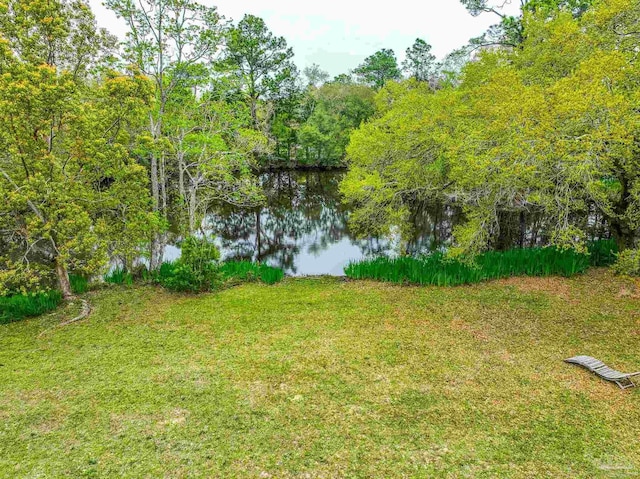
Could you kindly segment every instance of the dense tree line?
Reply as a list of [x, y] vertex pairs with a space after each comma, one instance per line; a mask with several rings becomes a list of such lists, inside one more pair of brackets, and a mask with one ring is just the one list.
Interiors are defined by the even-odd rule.
[[316, 64], [299, 73], [286, 40], [273, 34], [262, 19], [248, 14], [234, 25], [212, 8], [187, 0], [107, 0], [105, 4], [129, 25], [123, 43], [98, 27], [89, 6], [81, 0], [0, 0], [0, 195], [5, 199], [0, 206], [0, 295], [51, 286], [54, 282], [70, 298], [69, 272], [92, 276], [115, 259], [128, 270], [143, 256], [153, 270], [162, 263], [169, 224], [186, 236], [199, 230], [211, 204], [221, 202], [244, 207], [259, 207], [266, 199], [256, 175], [262, 168], [344, 167], [346, 154], [351, 170], [341, 189], [356, 208], [351, 224], [367, 233], [407, 232], [415, 202], [454, 204], [467, 220], [455, 230], [456, 252], [475, 252], [498, 245], [505, 220], [534, 216], [550, 243], [583, 248], [588, 211], [606, 219], [622, 248], [633, 246], [640, 219], [638, 171], [638, 5], [631, 0], [601, 0], [593, 6], [586, 0], [528, 0], [520, 17], [507, 17], [485, 0], [462, 1], [472, 14], [497, 14], [501, 20], [484, 35], [437, 63], [429, 44], [417, 38], [400, 66], [393, 50], [383, 49], [366, 58], [354, 71], [332, 78]]
[[223, 18], [214, 7], [208, 7], [191, 0], [107, 0], [105, 4], [127, 24], [128, 31], [123, 43], [98, 27], [90, 7], [82, 0], [0, 0], [0, 194], [5, 200], [0, 206], [0, 294], [51, 287], [56, 281], [66, 297], [70, 297], [69, 272], [92, 276], [114, 260], [129, 270], [140, 257], [147, 257], [152, 270], [161, 265], [169, 223], [186, 235], [198, 230], [211, 203], [220, 201], [239, 206], [259, 206], [265, 199], [255, 174], [262, 168], [307, 166], [342, 167], [350, 132], [374, 114], [374, 90], [387, 80], [400, 78], [396, 58], [386, 50], [369, 58], [357, 72], [363, 83], [346, 74], [331, 81], [317, 64], [300, 73], [293, 62], [293, 53], [286, 40], [271, 33], [261, 18], [248, 15], [235, 24]]
[[[528, 217], [537, 219], [547, 243], [583, 250], [587, 231], [595, 217], [606, 220], [621, 249], [634, 247], [640, 222], [640, 83], [639, 44], [640, 4], [632, 0], [602, 0], [590, 6], [584, 2], [525, 1], [522, 18], [504, 17], [490, 32], [494, 39], [475, 40], [469, 51], [475, 50], [474, 57], [453, 81], [440, 83], [438, 90], [416, 80], [387, 84], [376, 97], [377, 110], [374, 118], [353, 133], [347, 151], [352, 166], [341, 190], [357, 208], [351, 223], [362, 231], [386, 234], [399, 228], [407, 237], [413, 205], [423, 201], [454, 205], [464, 210], [466, 221], [455, 229], [453, 254], [473, 254], [498, 246], [508, 218], [520, 218], [524, 236]], [[465, 2], [474, 13], [494, 10], [484, 1]]]

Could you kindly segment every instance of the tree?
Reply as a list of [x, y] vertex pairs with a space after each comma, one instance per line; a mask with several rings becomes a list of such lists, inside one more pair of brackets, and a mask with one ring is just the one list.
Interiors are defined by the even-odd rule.
[[263, 19], [252, 15], [245, 15], [236, 27], [230, 29], [227, 35], [226, 66], [238, 77], [241, 89], [246, 96], [255, 129], [260, 129], [258, 114], [258, 102], [278, 93], [283, 86], [297, 76], [297, 69], [291, 60], [293, 56], [293, 50], [287, 46], [286, 40], [282, 37], [276, 37], [268, 29]]
[[[104, 73], [101, 79], [90, 77], [90, 70], [105, 37], [96, 33], [95, 22], [87, 5], [80, 2], [69, 3], [35, 0], [25, 1], [0, 4], [3, 13], [0, 36], [0, 194], [5, 200], [0, 205], [0, 235], [9, 247], [0, 251], [0, 264], [5, 272], [0, 280], [0, 292], [17, 291], [26, 285], [31, 289], [49, 286], [55, 276], [65, 299], [73, 297], [69, 280], [69, 271], [93, 275], [107, 264], [107, 250], [125, 254], [135, 249], [156, 224], [150, 210], [145, 171], [130, 158], [129, 150], [132, 140], [127, 126], [138, 122], [149, 98], [149, 83], [139, 74]], [[14, 28], [17, 24], [30, 28]]]
[[306, 67], [303, 71], [304, 74], [307, 79], [308, 84], [315, 87], [319, 87], [328, 81], [330, 77], [329, 73], [321, 69], [321, 67], [317, 64], [314, 63], [310, 66]]
[[262, 196], [252, 174], [255, 154], [265, 151], [268, 140], [262, 134], [251, 129], [251, 123], [247, 108], [234, 102], [229, 103], [220, 98], [215, 89], [196, 96], [190, 88], [183, 87], [175, 93], [167, 106], [167, 117], [165, 128], [172, 146], [172, 152], [176, 157], [178, 169], [178, 189], [180, 200], [178, 207], [179, 224], [188, 235], [197, 233], [211, 203], [220, 201], [238, 206], [255, 206], [261, 202]]
[[396, 228], [408, 235], [409, 216], [416, 202], [443, 202], [464, 209], [466, 222], [454, 230], [455, 242], [449, 253], [472, 255], [499, 243], [504, 215], [535, 216], [542, 218], [543, 235], [551, 244], [584, 250], [590, 211], [606, 219], [621, 250], [634, 246], [640, 224], [640, 156], [639, 152], [640, 122], [636, 111], [639, 87], [636, 25], [640, 18], [640, 7], [633, 0], [613, 0], [600, 3], [578, 16], [568, 10], [526, 12], [521, 23], [526, 33], [519, 48], [483, 52], [477, 59], [464, 67], [460, 85], [450, 85], [434, 93], [414, 86], [410, 81], [386, 86], [377, 96], [378, 115], [353, 133], [347, 151], [352, 167], [341, 187], [347, 199], [357, 206], [351, 220], [355, 228], [384, 234]]
[[406, 59], [402, 62], [403, 69], [409, 76], [421, 81], [430, 81], [436, 71], [436, 57], [431, 52], [431, 46], [423, 40], [418, 38], [411, 47], [406, 50]]
[[300, 129], [299, 138], [300, 145], [304, 153], [304, 161], [308, 164], [319, 164], [325, 166], [336, 166], [342, 163], [351, 132], [358, 127], [375, 112], [374, 99], [374, 91], [366, 85], [336, 83], [332, 82], [324, 85], [312, 93], [315, 105], [312, 113]]
[[[149, 161], [152, 194], [154, 209], [166, 219], [168, 210], [168, 169], [167, 160], [169, 143], [163, 130], [167, 106], [175, 90], [191, 77], [193, 66], [209, 63], [216, 58], [223, 36], [223, 22], [214, 7], [206, 7], [191, 0], [146, 0], [136, 3], [132, 0], [107, 0], [105, 4], [127, 23], [129, 29], [126, 42], [126, 58], [135, 64], [142, 72], [153, 80], [155, 101], [149, 113], [148, 132], [149, 137], [144, 155]], [[161, 235], [155, 235], [151, 242], [150, 267], [155, 270], [163, 259], [164, 240]]]
[[460, 0], [471, 15], [477, 16], [483, 13], [490, 13], [497, 16], [500, 20], [498, 24], [491, 27], [484, 35], [471, 40], [471, 45], [476, 48], [498, 45], [513, 47], [519, 47], [524, 40], [524, 26], [522, 20], [522, 14], [529, 13], [551, 17], [555, 12], [562, 11], [570, 12], [576, 18], [582, 15], [592, 4], [593, 0], [520, 0], [521, 12], [519, 16], [508, 15], [503, 12], [506, 2], [493, 2], [489, 0]]
[[368, 57], [364, 61], [354, 72], [358, 75], [361, 81], [371, 86], [376, 89], [382, 88], [387, 81], [400, 79], [401, 75], [395, 54], [392, 49], [383, 49]]

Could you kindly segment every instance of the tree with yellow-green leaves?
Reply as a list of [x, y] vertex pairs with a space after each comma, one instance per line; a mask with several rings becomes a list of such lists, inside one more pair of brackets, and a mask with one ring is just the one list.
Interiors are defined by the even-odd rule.
[[49, 287], [56, 279], [65, 298], [72, 297], [68, 272], [90, 275], [103, 269], [112, 255], [130, 259], [139, 254], [140, 245], [150, 236], [157, 224], [147, 190], [147, 176], [144, 168], [136, 164], [130, 154], [135, 142], [134, 132], [141, 121], [148, 104], [151, 91], [148, 80], [134, 71], [124, 74], [100, 70], [102, 54], [112, 44], [107, 34], [96, 29], [94, 18], [88, 6], [81, 1], [1, 0], [0, 5], [0, 197], [4, 198], [0, 206], [0, 294]]
[[388, 86], [378, 95], [378, 117], [354, 133], [347, 151], [353, 168], [341, 186], [346, 198], [358, 207], [352, 219], [357, 228], [385, 233], [396, 227], [408, 230], [410, 209], [419, 201], [442, 201], [462, 207], [467, 221], [454, 231], [455, 243], [452, 253], [477, 253], [489, 247], [500, 233], [500, 214], [542, 215], [549, 242], [564, 247], [584, 248], [586, 218], [591, 207], [607, 220], [621, 249], [634, 245], [640, 223], [640, 69], [638, 61], [640, 6], [632, 0], [603, 0], [579, 15], [565, 8], [525, 13], [522, 19], [523, 37], [519, 47], [482, 52], [477, 61], [465, 66], [459, 86], [430, 92], [409, 83]]

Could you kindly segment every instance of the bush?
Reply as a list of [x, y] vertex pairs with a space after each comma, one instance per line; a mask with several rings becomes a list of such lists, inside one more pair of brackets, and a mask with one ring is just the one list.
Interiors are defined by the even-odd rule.
[[203, 265], [197, 269], [191, 265], [179, 261], [173, 263], [170, 275], [159, 276], [159, 281], [162, 286], [173, 291], [195, 293], [212, 291], [219, 288], [221, 281], [218, 266], [214, 264]]
[[173, 263], [163, 263], [157, 274], [158, 282], [166, 288], [174, 291], [195, 293], [211, 291], [218, 288], [221, 283], [218, 261], [220, 254], [213, 241], [207, 238], [188, 237], [181, 243], [182, 251], [181, 258]]
[[237, 262], [229, 262], [223, 263], [220, 269], [222, 277], [226, 280], [251, 281], [261, 281], [267, 284], [274, 284], [280, 281], [284, 278], [284, 273], [282, 269], [269, 266], [265, 264], [258, 264], [247, 261], [241, 261]]
[[628, 249], [617, 254], [617, 259], [612, 267], [613, 271], [617, 274], [631, 276], [640, 276], [640, 251], [636, 249]]
[[62, 294], [56, 290], [46, 292], [26, 295], [14, 295], [6, 297], [0, 297], [0, 324], [5, 324], [11, 322], [20, 320], [26, 317], [37, 316], [53, 310], [59, 305], [62, 300]]

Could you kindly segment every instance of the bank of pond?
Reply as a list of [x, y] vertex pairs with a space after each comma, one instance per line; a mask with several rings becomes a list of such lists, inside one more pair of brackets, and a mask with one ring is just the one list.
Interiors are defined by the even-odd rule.
[[[502, 251], [489, 251], [470, 259], [461, 258], [451, 259], [440, 251], [417, 257], [380, 257], [352, 262], [347, 265], [344, 271], [346, 277], [356, 280], [373, 280], [404, 284], [444, 286], [454, 286], [477, 283], [490, 280], [521, 276], [560, 276], [569, 277], [585, 272], [588, 268], [612, 265], [616, 261], [618, 249], [614, 240], [597, 240], [588, 243], [586, 252], [552, 247], [513, 249]], [[92, 281], [77, 275], [70, 275], [70, 281], [74, 294], [82, 294], [93, 288], [108, 285], [131, 285], [135, 283], [155, 284], [180, 293], [198, 293], [215, 291], [246, 282], [259, 281], [269, 285], [280, 282], [285, 276], [282, 269], [259, 263], [244, 261], [229, 261], [219, 263], [213, 260], [206, 261], [198, 266], [179, 260], [165, 263], [156, 271], [149, 271], [144, 267], [130, 272], [120, 269], [112, 270], [99, 281]], [[16, 294], [0, 298], [0, 324], [40, 315], [53, 310], [63, 301], [62, 295], [57, 289], [31, 294]]]

